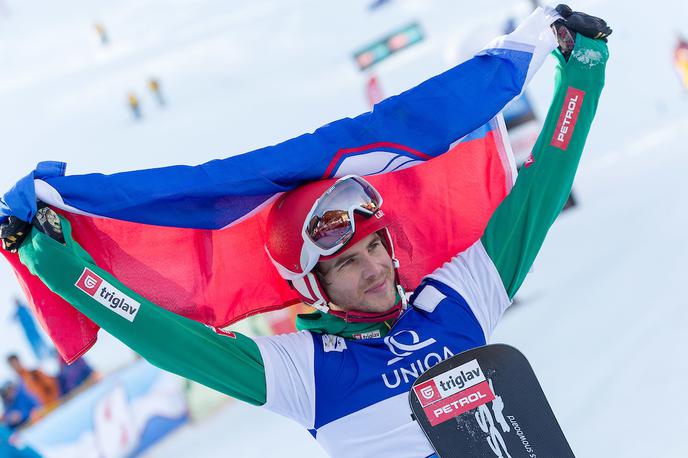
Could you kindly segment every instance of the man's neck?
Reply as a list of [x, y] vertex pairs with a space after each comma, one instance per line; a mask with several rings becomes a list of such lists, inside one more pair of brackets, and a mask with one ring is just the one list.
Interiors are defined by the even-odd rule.
[[[298, 331], [305, 330], [318, 333], [337, 335], [345, 338], [354, 339], [362, 339], [385, 337], [397, 319], [392, 319], [376, 322], [348, 322], [343, 318], [327, 313], [317, 311], [312, 313], [298, 315], [296, 321], [296, 327]], [[396, 299], [396, 304], [401, 303], [401, 297], [398, 293]]]
[[317, 311], [312, 313], [298, 315], [296, 321], [296, 326], [299, 331], [304, 330], [324, 334], [331, 334], [350, 339], [363, 339], [384, 337], [395, 322], [392, 320], [379, 322], [361, 323], [348, 323], [343, 319], [327, 313]]

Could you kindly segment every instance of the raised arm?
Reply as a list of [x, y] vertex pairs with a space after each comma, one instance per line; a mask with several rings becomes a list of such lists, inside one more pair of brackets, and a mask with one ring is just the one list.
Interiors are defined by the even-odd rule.
[[604, 81], [604, 72], [608, 54], [606, 43], [579, 35], [573, 53], [567, 63], [559, 51], [554, 52], [560, 62], [557, 69], [555, 94], [542, 130], [533, 149], [532, 156], [522, 169], [510, 193], [494, 212], [480, 240], [432, 273], [429, 278], [440, 282], [458, 292], [468, 303], [488, 339], [525, 278], [543, 242], [547, 232], [561, 210], [569, 194], [585, 141], [595, 113]]
[[554, 52], [559, 61], [556, 76], [555, 94], [542, 130], [533, 149], [532, 156], [522, 168], [513, 189], [493, 214], [481, 239], [486, 252], [496, 267], [509, 298], [513, 298], [531, 267], [550, 227], [562, 209], [569, 195], [583, 148], [595, 114], [604, 82], [608, 49], [604, 41], [587, 38], [579, 34], [572, 54], [567, 63], [559, 51]]
[[34, 229], [19, 249], [20, 260], [52, 290], [97, 324], [120, 340], [155, 366], [193, 380], [228, 395], [255, 405], [263, 405], [266, 401], [266, 386], [264, 366], [260, 351], [252, 339], [237, 333], [219, 333], [211, 328], [168, 311], [148, 301], [122, 284], [110, 274], [96, 266], [89, 254], [73, 241], [69, 222], [62, 218], [62, 225], [67, 245], [63, 245]]

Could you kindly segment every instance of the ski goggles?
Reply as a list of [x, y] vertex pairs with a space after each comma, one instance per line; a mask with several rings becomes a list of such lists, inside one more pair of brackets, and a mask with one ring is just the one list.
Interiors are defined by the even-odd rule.
[[305, 219], [303, 231], [304, 238], [319, 255], [328, 256], [338, 251], [354, 236], [355, 228], [354, 212], [359, 212], [370, 217], [380, 210], [382, 203], [382, 198], [375, 188], [362, 178], [357, 176], [349, 175], [340, 179], [317, 200]]

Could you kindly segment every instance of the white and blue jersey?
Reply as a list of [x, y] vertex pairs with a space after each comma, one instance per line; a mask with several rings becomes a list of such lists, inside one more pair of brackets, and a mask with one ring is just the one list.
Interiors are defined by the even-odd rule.
[[410, 300], [410, 305], [385, 337], [356, 340], [306, 331], [290, 334], [256, 339], [265, 365], [267, 390], [266, 408], [293, 419], [308, 429], [328, 453], [334, 456], [359, 457], [428, 457], [434, 452], [417, 423], [412, 420], [407, 394], [414, 380], [430, 367], [455, 354], [485, 344], [498, 320], [510, 302], [498, 272], [479, 241], [425, 278]]

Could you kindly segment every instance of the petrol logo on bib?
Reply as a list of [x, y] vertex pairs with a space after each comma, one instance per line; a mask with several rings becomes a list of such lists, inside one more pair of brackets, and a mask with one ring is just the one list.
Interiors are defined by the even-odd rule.
[[76, 287], [94, 299], [102, 305], [107, 307], [128, 321], [133, 322], [140, 308], [140, 303], [127, 295], [96, 274], [88, 268], [85, 268], [75, 284]]

